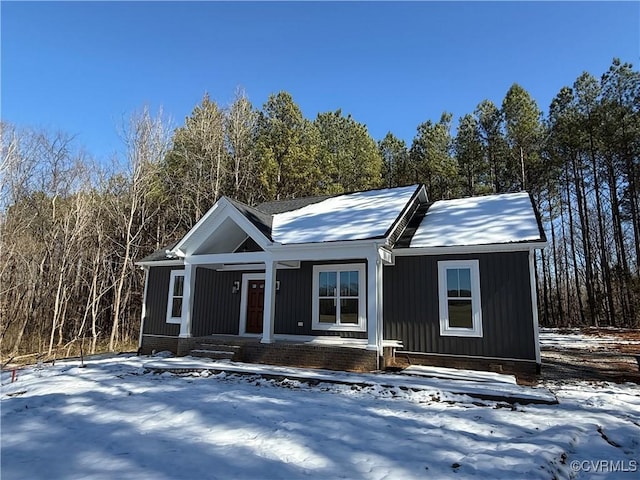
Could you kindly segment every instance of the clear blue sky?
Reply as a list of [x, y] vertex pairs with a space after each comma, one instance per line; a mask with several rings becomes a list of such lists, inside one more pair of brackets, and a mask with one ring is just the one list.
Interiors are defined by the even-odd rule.
[[1, 119], [22, 126], [36, 126], [77, 135], [77, 142], [102, 160], [120, 147], [117, 130], [124, 117], [148, 103], [154, 110], [161, 106], [179, 126], [206, 92], [224, 106], [230, 102], [237, 87], [243, 87], [254, 105], [261, 107], [271, 93], [288, 90], [308, 118], [339, 108], [367, 126], [376, 141], [390, 131], [410, 144], [419, 123], [429, 119], [438, 120], [442, 111], [452, 112], [455, 119], [471, 111], [485, 98], [500, 104], [509, 87], [516, 81], [529, 91], [544, 112], [561, 87], [572, 84], [584, 70], [598, 77], [607, 70], [614, 56], [638, 66], [640, 54], [640, 2], [464, 2], [352, 3], [92, 2], [1, 2]]

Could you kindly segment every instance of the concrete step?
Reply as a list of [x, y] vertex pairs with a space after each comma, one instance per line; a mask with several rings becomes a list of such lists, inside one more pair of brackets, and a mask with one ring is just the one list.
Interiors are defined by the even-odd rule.
[[198, 350], [204, 350], [223, 351], [236, 353], [240, 351], [242, 347], [235, 345], [231, 345], [215, 343], [209, 343], [203, 342], [205, 343], [199, 343], [197, 347]]
[[235, 356], [235, 352], [229, 351], [218, 350], [202, 349], [195, 349], [190, 351], [191, 356], [208, 358], [215, 359], [227, 359], [231, 360]]

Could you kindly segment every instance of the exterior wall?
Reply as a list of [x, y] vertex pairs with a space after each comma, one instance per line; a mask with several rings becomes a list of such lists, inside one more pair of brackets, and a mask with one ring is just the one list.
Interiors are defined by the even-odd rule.
[[[241, 293], [232, 294], [232, 286], [235, 281], [242, 283], [242, 273], [256, 273], [256, 271], [218, 271], [202, 267], [195, 267], [196, 283], [193, 302], [192, 336], [196, 337], [209, 335], [222, 334], [238, 335], [241, 299]], [[367, 338], [367, 332], [336, 332], [312, 329], [312, 287], [313, 265], [320, 264], [366, 263], [365, 258], [335, 262], [302, 262], [299, 269], [278, 270], [276, 278], [280, 283], [280, 289], [276, 294], [275, 323], [274, 328], [275, 334], [319, 336], [337, 335], [346, 338]], [[179, 336], [180, 324], [166, 324], [166, 313], [170, 273], [172, 269], [181, 267], [150, 267], [146, 311], [143, 335]], [[298, 322], [302, 322], [304, 326], [298, 326]]]
[[143, 335], [155, 335], [178, 336], [180, 332], [180, 324], [170, 324], [166, 323], [168, 292], [171, 270], [184, 268], [182, 267], [158, 266], [149, 268], [148, 276], [147, 297], [144, 322]]
[[[396, 265], [384, 268], [383, 280], [384, 339], [389, 340], [402, 340], [405, 351], [467, 356], [509, 358], [535, 361], [535, 347], [528, 256], [528, 252], [506, 252], [486, 254], [396, 257]], [[482, 338], [440, 336], [437, 261], [478, 259], [479, 264], [483, 333]]]
[[232, 294], [232, 286], [235, 281], [242, 282], [242, 271], [217, 271], [201, 267], [196, 267], [196, 284], [194, 296], [192, 330], [192, 336], [202, 336], [216, 334], [228, 334], [237, 335], [239, 331], [239, 317], [241, 296], [240, 292]]
[[[317, 265], [353, 263], [367, 263], [365, 259], [355, 259], [336, 262], [301, 262], [300, 269], [282, 270], [277, 270], [277, 279], [280, 283], [280, 290], [276, 294], [275, 324], [274, 329], [275, 334], [322, 336], [338, 335], [344, 338], [367, 338], [367, 332], [336, 332], [312, 329], [312, 308], [313, 294], [312, 290], [313, 272], [313, 266]], [[303, 326], [299, 327], [297, 322], [303, 322]], [[366, 288], [364, 294], [366, 295]]]

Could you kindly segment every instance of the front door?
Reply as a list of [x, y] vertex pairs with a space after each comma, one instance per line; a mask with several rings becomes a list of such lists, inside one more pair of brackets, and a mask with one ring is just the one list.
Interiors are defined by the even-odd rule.
[[262, 333], [263, 327], [264, 296], [265, 284], [265, 280], [249, 280], [248, 285], [247, 314], [246, 333]]

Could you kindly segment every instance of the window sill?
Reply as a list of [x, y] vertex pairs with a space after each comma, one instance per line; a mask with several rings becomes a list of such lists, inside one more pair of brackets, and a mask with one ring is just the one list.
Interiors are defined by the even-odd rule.
[[477, 338], [482, 338], [483, 336], [482, 332], [477, 330], [463, 329], [440, 329], [440, 335], [443, 336], [468, 337]]
[[180, 325], [182, 323], [182, 319], [180, 318], [168, 318], [166, 321], [167, 324], [176, 324]]

